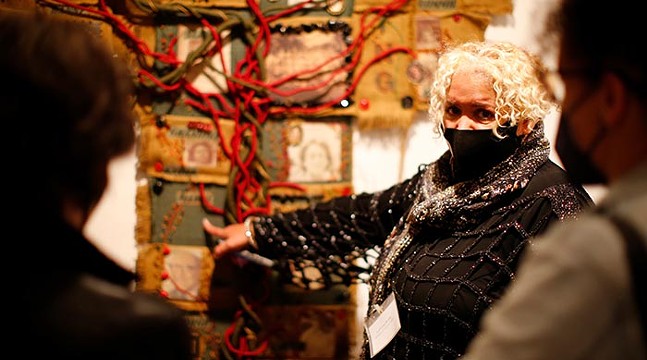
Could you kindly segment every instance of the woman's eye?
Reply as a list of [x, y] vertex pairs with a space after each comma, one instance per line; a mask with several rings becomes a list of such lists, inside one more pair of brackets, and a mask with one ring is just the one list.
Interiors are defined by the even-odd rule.
[[477, 115], [480, 121], [491, 121], [495, 119], [494, 113], [488, 110], [487, 110], [482, 109], [477, 111]]
[[460, 109], [456, 106], [448, 106], [445, 111], [447, 115], [454, 117], [460, 115]]

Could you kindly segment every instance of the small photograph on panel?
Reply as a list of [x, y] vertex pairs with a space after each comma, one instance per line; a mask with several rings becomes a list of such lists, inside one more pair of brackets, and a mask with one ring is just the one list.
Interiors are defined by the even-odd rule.
[[299, 123], [300, 131], [290, 128], [289, 134], [295, 134], [300, 133], [298, 142], [291, 142], [288, 146], [287, 150], [290, 163], [288, 181], [295, 182], [334, 182], [342, 180], [341, 158], [342, 152], [342, 128], [340, 123], [310, 122], [303, 122]]
[[202, 277], [202, 266], [204, 253], [200, 247], [182, 246], [170, 246], [170, 252], [164, 257], [164, 268], [168, 276], [162, 283], [162, 289], [167, 292], [169, 300], [182, 300], [195, 301], [199, 300], [199, 296]]

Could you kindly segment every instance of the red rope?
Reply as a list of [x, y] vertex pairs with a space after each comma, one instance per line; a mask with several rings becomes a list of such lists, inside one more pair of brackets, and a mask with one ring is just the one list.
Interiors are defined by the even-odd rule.
[[237, 320], [242, 316], [243, 312], [239, 310], [236, 313], [234, 320], [230, 326], [225, 330], [223, 335], [227, 349], [238, 356], [239, 358], [245, 356], [250, 357], [254, 357], [262, 355], [267, 349], [269, 341], [265, 340], [260, 343], [256, 349], [249, 349], [246, 338], [244, 336], [239, 339], [240, 344], [239, 347], [234, 346], [231, 339], [233, 334], [236, 329], [237, 325]]
[[[145, 69], [138, 70], [137, 77], [141, 84], [151, 84], [166, 92], [184, 91], [192, 97], [184, 99], [184, 104], [210, 116], [215, 126], [223, 153], [230, 161], [235, 174], [233, 188], [236, 193], [233, 212], [238, 222], [248, 215], [269, 213], [271, 199], [268, 193], [262, 199], [258, 196], [263, 187], [252, 170], [259, 148], [258, 139], [259, 127], [270, 117], [289, 113], [305, 115], [315, 114], [337, 105], [353, 93], [362, 77], [370, 66], [396, 53], [405, 53], [415, 56], [412, 50], [404, 47], [397, 47], [386, 50], [371, 59], [356, 72], [366, 39], [384, 19], [404, 6], [409, 0], [394, 0], [386, 5], [371, 7], [362, 13], [356, 38], [343, 51], [308, 68], [269, 83], [263, 81], [258, 57], [258, 50], [264, 58], [269, 52], [271, 44], [270, 24], [306, 8], [313, 1], [309, 0], [290, 7], [273, 15], [265, 16], [255, 0], [247, 0], [247, 4], [258, 27], [258, 33], [253, 42], [246, 47], [244, 57], [235, 64], [231, 72], [227, 72], [221, 37], [214, 25], [205, 18], [200, 18], [201, 25], [212, 35], [213, 43], [203, 55], [207, 60], [217, 55], [227, 86], [227, 94], [203, 93], [182, 77], [172, 83], [166, 83]], [[51, 0], [82, 12], [98, 16], [113, 25], [114, 29], [131, 43], [135, 51], [152, 58], [177, 70], [182, 63], [173, 49], [178, 39], [171, 37], [166, 53], [151, 51], [143, 40], [139, 39], [119, 17], [114, 15], [104, 0], [100, 0], [96, 7], [83, 6], [69, 0]], [[268, 96], [258, 94], [259, 90], [285, 97], [293, 96], [303, 91], [315, 91], [326, 87], [341, 74], [356, 70], [354, 79], [340, 97], [315, 106], [276, 106]], [[321, 76], [321, 82], [291, 90], [277, 89], [281, 85], [305, 75]], [[200, 184], [202, 202], [207, 211], [223, 216], [227, 210], [214, 206], [205, 197], [204, 184]], [[228, 142], [219, 119], [231, 119], [234, 123], [234, 131]], [[339, 59], [345, 59], [350, 56], [352, 60], [326, 74], [321, 72], [324, 67]], [[305, 191], [302, 185], [280, 182], [267, 182], [268, 189], [284, 187]]]

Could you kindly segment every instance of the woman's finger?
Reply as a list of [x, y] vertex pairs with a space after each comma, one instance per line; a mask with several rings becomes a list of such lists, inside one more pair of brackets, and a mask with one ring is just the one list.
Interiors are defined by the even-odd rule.
[[202, 221], [203, 227], [208, 233], [215, 236], [220, 238], [224, 238], [225, 236], [224, 229], [220, 227], [218, 227], [210, 223], [211, 222], [207, 219], [205, 217]]

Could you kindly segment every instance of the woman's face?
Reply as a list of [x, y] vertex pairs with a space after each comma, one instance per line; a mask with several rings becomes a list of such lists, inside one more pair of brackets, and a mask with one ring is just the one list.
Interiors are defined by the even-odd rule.
[[312, 143], [305, 149], [304, 156], [304, 163], [307, 167], [309, 171], [324, 171], [328, 169], [330, 165], [330, 159], [328, 154], [324, 146], [318, 143]]
[[495, 114], [495, 100], [496, 96], [493, 86], [491, 78], [481, 70], [473, 68], [460, 69], [453, 75], [451, 84], [448, 90], [444, 108], [443, 123], [445, 128], [449, 128], [465, 130], [490, 129], [496, 127]]
[[196, 163], [203, 164], [209, 164], [211, 161], [211, 154], [208, 145], [202, 144], [196, 144], [194, 150], [193, 155], [193, 159]]

